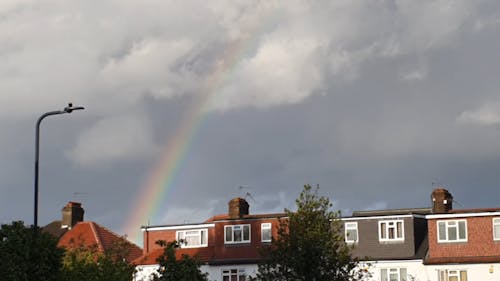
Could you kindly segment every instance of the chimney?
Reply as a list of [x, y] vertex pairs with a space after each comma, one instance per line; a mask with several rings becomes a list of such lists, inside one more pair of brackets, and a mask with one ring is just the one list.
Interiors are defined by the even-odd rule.
[[452, 210], [452, 202], [453, 198], [451, 194], [449, 191], [443, 188], [436, 188], [432, 193], [431, 197], [432, 203], [432, 212], [435, 213], [446, 213]]
[[62, 215], [61, 228], [66, 228], [70, 229], [76, 224], [83, 221], [84, 214], [84, 210], [81, 206], [81, 203], [77, 202], [73, 202], [69, 201], [62, 209]]
[[230, 218], [240, 218], [244, 215], [248, 215], [249, 213], [249, 205], [247, 201], [245, 199], [241, 198], [235, 198], [231, 200], [228, 202], [229, 208], [228, 213]]

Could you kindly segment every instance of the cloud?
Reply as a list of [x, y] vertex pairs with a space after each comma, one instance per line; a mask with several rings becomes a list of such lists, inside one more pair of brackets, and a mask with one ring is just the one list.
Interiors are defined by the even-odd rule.
[[108, 118], [101, 120], [80, 135], [76, 144], [72, 149], [66, 152], [67, 157], [78, 164], [84, 166], [93, 166], [100, 167], [114, 161], [118, 161], [144, 158], [154, 154], [157, 149], [157, 147], [153, 141], [153, 133], [151, 125], [146, 117], [139, 115], [123, 115]]
[[486, 104], [475, 110], [462, 112], [456, 120], [460, 123], [464, 123], [482, 125], [486, 126], [491, 125], [496, 125], [500, 124], [500, 104]]

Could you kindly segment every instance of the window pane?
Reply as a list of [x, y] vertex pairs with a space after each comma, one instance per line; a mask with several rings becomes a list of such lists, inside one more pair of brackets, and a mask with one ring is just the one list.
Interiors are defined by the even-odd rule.
[[388, 229], [388, 237], [389, 239], [393, 239], [395, 238], [394, 233], [394, 228], [392, 227]]
[[438, 239], [441, 240], [446, 240], [446, 226], [445, 222], [439, 222], [438, 225]]
[[460, 271], [460, 281], [467, 281], [467, 271], [463, 270], [464, 271]]
[[397, 225], [397, 238], [401, 238], [403, 237], [402, 230], [402, 222], [398, 222]]
[[201, 243], [202, 245], [206, 245], [207, 243], [207, 231], [205, 230], [204, 229], [201, 233]]
[[381, 269], [380, 275], [381, 273], [381, 281], [387, 281], [387, 269]]
[[232, 228], [229, 226], [225, 228], [225, 240], [226, 242], [230, 242], [233, 241], [232, 236]]
[[448, 240], [452, 241], [457, 240], [457, 231], [456, 227], [449, 227], [448, 230]]
[[192, 235], [190, 236], [186, 236], [185, 240], [187, 245], [190, 246], [196, 246], [200, 245], [200, 238], [201, 237]]
[[242, 233], [241, 228], [234, 228], [233, 233], [234, 237], [233, 238], [235, 242], [240, 242], [242, 239]]
[[389, 277], [389, 281], [399, 281], [398, 278], [398, 274], [396, 273], [390, 273]]
[[264, 241], [271, 241], [271, 237], [272, 239], [270, 224], [268, 225], [270, 226], [266, 225], [263, 224], [261, 230], [261, 240]]
[[382, 239], [386, 239], [387, 238], [386, 231], [386, 223], [381, 223], [380, 226], [381, 233], [381, 237]]
[[351, 230], [347, 230], [347, 235], [346, 240], [349, 241], [356, 241], [358, 240], [357, 235], [357, 230], [353, 229]]
[[459, 233], [459, 239], [466, 239], [466, 223], [465, 221], [461, 221], [458, 223]]
[[400, 268], [400, 280], [403, 281], [407, 281], [407, 272], [406, 268]]
[[496, 225], [494, 227], [494, 238], [496, 239], [500, 239], [500, 224]]
[[250, 227], [249, 225], [245, 225], [244, 227], [243, 225], [243, 240], [245, 241], [249, 241], [250, 239]]

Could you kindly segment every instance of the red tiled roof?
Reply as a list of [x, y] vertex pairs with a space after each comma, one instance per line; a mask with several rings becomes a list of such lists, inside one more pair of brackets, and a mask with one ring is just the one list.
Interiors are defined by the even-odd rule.
[[[181, 259], [183, 255], [187, 255], [191, 257], [195, 257], [202, 262], [209, 262], [212, 257], [212, 252], [209, 246], [204, 248], [191, 248], [183, 249], [181, 248], [176, 250], [176, 259]], [[164, 252], [164, 248], [159, 248], [161, 249], [156, 249], [134, 260], [133, 263], [137, 265], [151, 265], [158, 264], [157, 260]]]
[[75, 247], [84, 246], [90, 247], [96, 245], [101, 252], [112, 248], [112, 246], [119, 242], [124, 241], [128, 251], [128, 254], [126, 258], [129, 262], [136, 259], [142, 255], [142, 249], [106, 228], [94, 222], [78, 222], [72, 229], [68, 231], [59, 239], [58, 246], [70, 249]]

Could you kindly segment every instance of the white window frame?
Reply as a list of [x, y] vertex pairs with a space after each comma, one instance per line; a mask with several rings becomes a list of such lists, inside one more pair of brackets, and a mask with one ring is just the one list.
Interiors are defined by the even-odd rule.
[[[378, 222], [379, 241], [387, 242], [396, 241], [404, 241], [404, 220], [382, 220]], [[397, 227], [398, 223], [401, 223], [401, 237], [396, 236], [398, 235]], [[394, 238], [389, 238], [389, 231], [390, 229], [394, 229]], [[382, 230], [383, 226], [381, 225], [385, 224], [385, 232], [386, 238], [382, 237], [383, 232]]]
[[[176, 240], [178, 241], [181, 248], [195, 248], [208, 247], [208, 229], [204, 228], [206, 229], [189, 229], [176, 231]], [[199, 244], [194, 244], [189, 245], [187, 242], [186, 236], [190, 236], [194, 237], [199, 236]], [[203, 235], [205, 235], [204, 239], [203, 240]], [[183, 242], [182, 243], [179, 241], [183, 240]]]
[[[461, 220], [438, 220], [436, 223], [437, 238], [439, 243], [447, 243], [462, 242], [466, 242], [468, 241], [467, 220], [463, 219], [459, 219]], [[465, 238], [460, 238], [460, 231], [459, 233], [460, 228], [459, 225], [460, 223], [464, 223]], [[449, 239], [449, 231], [453, 229], [457, 230], [456, 231], [456, 239], [453, 240]], [[445, 237], [441, 237], [440, 232], [440, 225], [444, 225], [445, 229]]]
[[500, 240], [500, 230], [498, 231], [496, 231], [496, 227], [500, 227], [500, 218], [493, 218], [492, 220], [493, 236], [493, 240], [498, 241]]
[[[461, 281], [468, 281], [467, 270], [461, 269], [455, 269], [453, 270], [438, 270], [438, 281], [450, 281], [451, 276], [452, 277], [456, 277], [456, 280]], [[462, 273], [465, 273], [465, 279], [462, 279]]]
[[222, 276], [222, 280], [224, 281], [224, 277], [225, 277], [229, 278], [226, 280], [232, 280], [231, 276], [232, 277], [236, 277], [236, 281], [245, 281], [247, 277], [246, 272], [247, 271], [243, 268], [223, 268], [221, 271]]
[[[398, 281], [406, 281], [408, 280], [407, 269], [404, 267], [400, 268], [381, 268], [380, 271], [380, 281], [390, 281], [391, 279], [391, 275], [396, 275]], [[385, 272], [385, 278], [383, 278], [384, 276], [383, 272]]]
[[[249, 224], [240, 224], [236, 225], [225, 225], [224, 228], [224, 238], [225, 244], [231, 244], [250, 243], [251, 241], [251, 225]], [[237, 228], [241, 228], [241, 241], [234, 241], [235, 231], [239, 229]], [[248, 227], [248, 240], [244, 240], [244, 231], [245, 227]], [[231, 228], [231, 238], [230, 240], [226, 239], [228, 238], [226, 234], [228, 228]]]
[[[270, 223], [261, 223], [261, 242], [271, 242], [272, 240], [272, 224]], [[268, 232], [269, 236], [269, 239], [264, 239], [265, 233], [266, 232]]]
[[[345, 242], [348, 243], [357, 243], [359, 240], [358, 222], [347, 222], [344, 224], [345, 234]], [[353, 229], [356, 233], [356, 238], [354, 239], [349, 239], [348, 230], [353, 231]]]

